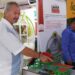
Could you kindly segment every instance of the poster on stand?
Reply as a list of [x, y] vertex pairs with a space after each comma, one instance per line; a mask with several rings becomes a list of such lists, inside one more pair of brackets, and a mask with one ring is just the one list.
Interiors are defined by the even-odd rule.
[[75, 1], [73, 0], [67, 0], [67, 18], [74, 18], [75, 16]]
[[[58, 34], [60, 37], [62, 32], [65, 28], [66, 26], [66, 2], [61, 0], [62, 1], [56, 0], [42, 0], [42, 5], [43, 9], [42, 7], [43, 11], [43, 22], [44, 20], [43, 25], [43, 30], [45, 31], [41, 32], [39, 30], [38, 34], [38, 50], [42, 52], [47, 50], [47, 46], [50, 39], [54, 33]], [[38, 12], [38, 16], [41, 16], [39, 14]], [[38, 22], [39, 25], [37, 26], [41, 26], [40, 25]], [[40, 7], [39, 5], [39, 7], [38, 10]], [[39, 27], [37, 28], [39, 29]]]
[[73, 0], [67, 0], [67, 25], [69, 26], [74, 18], [75, 18], [75, 1]]

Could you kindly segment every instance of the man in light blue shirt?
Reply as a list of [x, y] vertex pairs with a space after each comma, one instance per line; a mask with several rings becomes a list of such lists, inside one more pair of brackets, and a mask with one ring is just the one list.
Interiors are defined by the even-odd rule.
[[63, 56], [65, 63], [71, 65], [75, 67], [75, 18], [73, 18], [71, 23], [70, 26], [65, 29], [62, 34], [62, 50]]
[[34, 58], [39, 58], [40, 55], [40, 60], [43, 62], [49, 61], [48, 60], [48, 59], [52, 60], [48, 57], [43, 55], [41, 55], [40, 54], [36, 52], [31, 49], [24, 46], [19, 39], [19, 37], [17, 33], [14, 29], [13, 27], [13, 23], [17, 22], [19, 18], [20, 13], [20, 9], [18, 4], [15, 2], [9, 2], [9, 4], [8, 2], [4, 12], [4, 18], [1, 20], [0, 25], [0, 75], [17, 75], [19, 73], [21, 61], [21, 56], [22, 54], [33, 57]]

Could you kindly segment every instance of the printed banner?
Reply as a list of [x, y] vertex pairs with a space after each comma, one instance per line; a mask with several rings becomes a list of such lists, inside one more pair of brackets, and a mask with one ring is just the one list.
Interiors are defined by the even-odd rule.
[[[38, 44], [40, 52], [41, 51], [46, 51], [47, 50], [47, 46], [48, 42], [54, 33], [55, 33], [61, 36], [62, 31], [63, 31], [66, 26], [66, 2], [65, 1], [53, 0], [45, 0], [41, 1], [43, 2], [43, 12], [44, 26], [43, 24], [44, 28], [43, 26], [44, 30], [43, 32], [39, 32], [38, 34], [38, 38], [39, 42]], [[40, 27], [40, 24], [39, 25]]]

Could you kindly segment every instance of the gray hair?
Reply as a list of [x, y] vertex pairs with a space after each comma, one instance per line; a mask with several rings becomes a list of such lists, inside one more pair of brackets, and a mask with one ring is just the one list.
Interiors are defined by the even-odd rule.
[[10, 10], [13, 5], [17, 6], [18, 7], [19, 7], [18, 3], [14, 2], [8, 2], [5, 7], [5, 11], [6, 11]]

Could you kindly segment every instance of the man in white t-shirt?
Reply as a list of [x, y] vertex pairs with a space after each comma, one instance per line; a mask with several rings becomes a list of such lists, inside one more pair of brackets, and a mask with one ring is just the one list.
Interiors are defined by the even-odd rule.
[[[4, 18], [1, 20], [0, 25], [0, 75], [17, 75], [19, 73], [21, 61], [21, 54], [22, 54], [33, 57], [34, 58], [39, 58], [39, 54], [40, 53], [37, 53], [29, 48], [28, 48], [24, 46], [23, 45], [19, 39], [19, 37], [17, 33], [14, 29], [13, 27], [13, 23], [16, 23], [18, 21], [20, 13], [20, 9], [18, 4], [15, 2], [9, 2], [9, 4], [8, 2], [4, 12]], [[48, 57], [43, 55], [40, 55], [41, 57], [40, 58], [42, 62], [46, 62], [49, 58], [50, 60], [52, 59]]]

